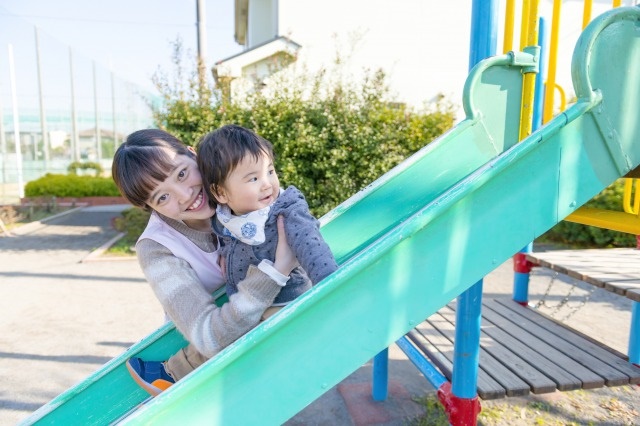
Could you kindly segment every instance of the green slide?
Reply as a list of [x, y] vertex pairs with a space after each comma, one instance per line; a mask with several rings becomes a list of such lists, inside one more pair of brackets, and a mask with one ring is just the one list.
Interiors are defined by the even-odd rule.
[[141, 406], [147, 395], [131, 381], [123, 362], [132, 355], [154, 360], [168, 357], [184, 344], [183, 338], [168, 324], [35, 412], [24, 424], [108, 424], [120, 420], [124, 424], [281, 424], [384, 349], [614, 181], [640, 164], [640, 41], [640, 7], [618, 8], [595, 19], [583, 33], [574, 52], [572, 71], [578, 102], [517, 145], [522, 68], [535, 67], [535, 58], [521, 53], [486, 59], [471, 71], [465, 87], [464, 105], [467, 119], [325, 216], [322, 231], [341, 266], [339, 270], [163, 394]]

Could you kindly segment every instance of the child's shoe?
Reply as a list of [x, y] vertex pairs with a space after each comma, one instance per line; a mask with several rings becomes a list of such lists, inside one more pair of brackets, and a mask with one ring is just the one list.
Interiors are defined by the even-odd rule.
[[126, 365], [128, 370], [135, 382], [151, 395], [155, 397], [176, 382], [166, 371], [163, 362], [153, 361], [144, 361], [139, 358], [131, 358], [127, 360]]

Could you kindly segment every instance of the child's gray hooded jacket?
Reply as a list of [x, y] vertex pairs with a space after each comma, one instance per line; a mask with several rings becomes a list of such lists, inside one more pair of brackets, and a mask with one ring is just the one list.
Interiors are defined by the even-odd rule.
[[287, 304], [336, 270], [338, 266], [331, 251], [319, 232], [319, 222], [311, 214], [303, 194], [293, 186], [289, 186], [277, 199], [271, 207], [265, 226], [265, 242], [258, 245], [249, 245], [223, 232], [223, 226], [215, 215], [212, 221], [213, 230], [221, 242], [220, 255], [226, 261], [227, 295], [236, 294], [238, 283], [244, 279], [251, 264], [258, 265], [263, 258], [274, 262], [278, 238], [277, 225], [277, 215], [283, 215], [288, 244], [295, 254], [300, 265], [291, 272], [289, 281], [276, 298], [274, 304]]

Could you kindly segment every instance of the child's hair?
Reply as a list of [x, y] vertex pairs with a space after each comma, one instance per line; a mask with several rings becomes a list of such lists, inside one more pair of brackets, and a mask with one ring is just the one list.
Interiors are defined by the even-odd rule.
[[215, 200], [214, 193], [219, 187], [223, 186], [228, 176], [247, 155], [251, 155], [256, 161], [263, 153], [274, 159], [273, 145], [267, 140], [248, 129], [237, 125], [226, 125], [203, 136], [197, 146], [197, 158], [198, 166], [202, 176], [203, 183], [210, 200]]
[[185, 155], [193, 158], [195, 154], [177, 138], [167, 132], [157, 129], [143, 129], [130, 134], [125, 141], [115, 152], [112, 165], [112, 176], [123, 197], [135, 206], [150, 210], [146, 202], [152, 192], [159, 183], [165, 180], [172, 171], [174, 163], [169, 153], [172, 152], [178, 155]]

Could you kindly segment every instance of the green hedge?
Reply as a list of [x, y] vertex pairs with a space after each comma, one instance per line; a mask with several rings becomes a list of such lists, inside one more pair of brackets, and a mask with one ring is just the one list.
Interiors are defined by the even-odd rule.
[[99, 162], [80, 162], [76, 161], [71, 163], [70, 163], [67, 169], [70, 174], [78, 175], [78, 169], [83, 171], [92, 170], [94, 176], [99, 176], [103, 173], [103, 169]]
[[[564, 221], [563, 221], [541, 236], [537, 241], [544, 242], [549, 242], [565, 244], [577, 248], [606, 247], [636, 247], [637, 243], [635, 235]], [[622, 203], [624, 190], [624, 179], [619, 179], [585, 204], [585, 206], [595, 208], [618, 211], [623, 211]]]
[[33, 181], [28, 182], [25, 186], [25, 197], [32, 197], [54, 196], [58, 197], [80, 197], [103, 196], [121, 196], [112, 178], [105, 178], [99, 177], [55, 174], [45, 174], [47, 175]]
[[290, 78], [283, 76], [269, 81], [269, 91], [256, 93], [239, 102], [223, 102], [214, 98], [204, 103], [197, 96], [172, 89], [158, 85], [165, 98], [164, 109], [155, 111], [155, 117], [159, 126], [194, 146], [201, 136], [227, 123], [233, 123], [252, 129], [273, 143], [276, 155], [276, 166], [282, 186], [295, 185], [304, 193], [313, 214], [319, 217], [388, 171], [416, 151], [453, 126], [454, 110], [444, 102], [418, 110], [396, 102], [389, 96], [385, 74], [379, 71], [370, 74], [357, 85], [341, 81], [325, 82], [325, 73], [304, 77]]
[[125, 233], [123, 240], [119, 242], [120, 246], [124, 247], [127, 252], [130, 247], [135, 245], [139, 237], [145, 229], [149, 219], [150, 213], [137, 207], [132, 207], [122, 211], [121, 215], [115, 219], [114, 224], [115, 229]]

